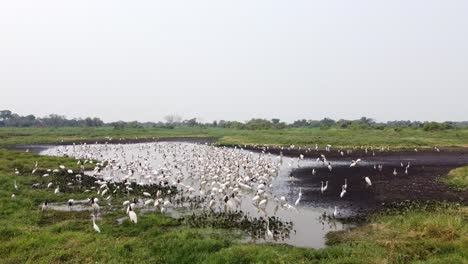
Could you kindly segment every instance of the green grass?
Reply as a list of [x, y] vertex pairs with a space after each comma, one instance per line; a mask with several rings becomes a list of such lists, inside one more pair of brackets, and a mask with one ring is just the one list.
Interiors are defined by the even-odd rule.
[[372, 219], [371, 223], [356, 229], [351, 232], [342, 232], [330, 235], [331, 239], [338, 243], [339, 247], [345, 245], [368, 245], [378, 250], [383, 250], [387, 260], [393, 263], [407, 263], [411, 262], [432, 263], [466, 263], [468, 260], [468, 207], [439, 208], [433, 211], [414, 210], [404, 214], [378, 215]]
[[450, 186], [454, 188], [466, 191], [468, 191], [468, 166], [465, 167], [457, 168], [450, 171], [446, 177], [442, 180]]
[[322, 148], [326, 144], [331, 144], [336, 147], [374, 146], [374, 147], [387, 146], [394, 148], [430, 148], [434, 146], [443, 147], [468, 147], [468, 129], [460, 130], [450, 130], [429, 132], [418, 129], [404, 129], [397, 131], [392, 129], [376, 130], [328, 129], [330, 130], [293, 128], [281, 130], [256, 130], [258, 131], [215, 128], [177, 128], [173, 129], [155, 128], [130, 128], [119, 130], [108, 127], [98, 128], [0, 128], [0, 146], [8, 146], [22, 144], [47, 143], [57, 143], [62, 141], [71, 142], [77, 142], [87, 140], [105, 140], [107, 136], [117, 140], [121, 138], [145, 138], [150, 139], [154, 137], [212, 137], [217, 139], [217, 143], [226, 145], [243, 144], [281, 145], [312, 146], [319, 144]]

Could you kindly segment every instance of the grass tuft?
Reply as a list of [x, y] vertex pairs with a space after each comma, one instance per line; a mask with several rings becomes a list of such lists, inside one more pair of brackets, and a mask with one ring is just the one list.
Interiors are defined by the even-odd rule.
[[450, 171], [446, 177], [442, 179], [445, 182], [450, 186], [457, 189], [464, 191], [468, 191], [468, 166], [465, 167], [457, 168]]

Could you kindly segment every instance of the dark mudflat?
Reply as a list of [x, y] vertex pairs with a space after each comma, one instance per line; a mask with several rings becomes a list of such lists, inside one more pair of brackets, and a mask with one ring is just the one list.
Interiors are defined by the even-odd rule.
[[[368, 156], [360, 156], [363, 162], [354, 168], [350, 168], [351, 160], [357, 157], [342, 157], [329, 159], [332, 165], [338, 161], [350, 162], [342, 165], [335, 164], [331, 172], [324, 165], [316, 168], [316, 176], [312, 175], [312, 167], [305, 167], [294, 170], [291, 175], [297, 179], [291, 183], [303, 189], [303, 201], [312, 204], [332, 204], [349, 209], [359, 214], [379, 209], [382, 205], [402, 201], [439, 201], [458, 202], [464, 204], [468, 203], [468, 191], [453, 190], [439, 179], [446, 175], [453, 168], [468, 165], [468, 150], [453, 150], [455, 151], [429, 152], [389, 152]], [[328, 181], [328, 190], [322, 194], [320, 190], [321, 181]], [[340, 199], [340, 193], [346, 178], [347, 180], [347, 191], [344, 197]], [[372, 180], [372, 186], [368, 186], [364, 179], [367, 175]], [[383, 164], [383, 171], [374, 169], [374, 165]], [[410, 166], [406, 176], [405, 167], [410, 162]], [[398, 175], [392, 175], [395, 168]], [[400, 166], [403, 161], [404, 167]], [[323, 153], [328, 157], [327, 152]]]

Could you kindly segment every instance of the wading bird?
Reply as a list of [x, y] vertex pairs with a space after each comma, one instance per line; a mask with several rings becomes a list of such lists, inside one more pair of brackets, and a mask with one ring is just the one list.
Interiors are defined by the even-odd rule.
[[321, 185], [321, 193], [324, 193], [327, 189], [328, 185], [328, 181], [326, 181], [325, 187], [322, 180]]
[[268, 219], [267, 226], [267, 236], [269, 239], [273, 239], [273, 234], [271, 230], [269, 228], [270, 222]]
[[370, 178], [366, 176], [365, 179], [365, 180], [369, 187], [370, 186], [372, 185]]
[[41, 207], [41, 209], [43, 212], [48, 210], [48, 200], [46, 199], [43, 203]]
[[98, 199], [94, 197], [92, 197], [89, 202], [91, 203], [93, 211], [94, 216], [95, 215], [99, 214], [100, 207], [97, 202], [98, 202]]
[[295, 200], [295, 205], [296, 207], [299, 203], [302, 197], [302, 191], [300, 187], [299, 194], [299, 195], [296, 201]]
[[358, 160], [352, 160], [351, 165], [350, 163], [350, 167], [356, 167], [354, 166], [358, 165], [359, 162], [361, 162], [361, 159], [356, 159]]
[[340, 194], [340, 198], [343, 198], [345, 196], [346, 192], [346, 188], [343, 186], [342, 185], [342, 190]]
[[135, 223], [136, 225], [137, 221], [137, 216], [135, 212], [133, 210], [131, 206], [129, 206], [128, 209], [128, 214], [131, 222]]
[[100, 229], [96, 223], [95, 222], [96, 217], [93, 213], [92, 217], [92, 221], [94, 230], [99, 233], [101, 233]]

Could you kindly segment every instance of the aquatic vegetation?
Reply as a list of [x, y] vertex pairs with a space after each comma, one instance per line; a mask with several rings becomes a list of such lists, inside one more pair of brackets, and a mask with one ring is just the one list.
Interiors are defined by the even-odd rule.
[[207, 211], [209, 212], [194, 213], [189, 216], [182, 217], [180, 220], [184, 223], [192, 227], [199, 228], [209, 227], [214, 228], [236, 228], [245, 231], [253, 240], [262, 239], [267, 239], [267, 232], [269, 229], [272, 233], [274, 240], [283, 240], [289, 237], [290, 232], [293, 231], [293, 222], [287, 222], [280, 220], [280, 218], [274, 216], [266, 217], [251, 217], [241, 211], [233, 212], [221, 212]]

